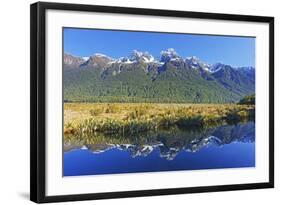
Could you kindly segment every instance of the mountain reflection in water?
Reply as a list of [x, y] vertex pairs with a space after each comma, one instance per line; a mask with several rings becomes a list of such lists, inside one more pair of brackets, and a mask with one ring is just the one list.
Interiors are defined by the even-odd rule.
[[142, 136], [128, 136], [129, 140], [128, 142], [124, 136], [107, 135], [107, 137], [121, 139], [120, 142], [122, 142], [122, 137], [126, 143], [105, 143], [106, 137], [99, 141], [97, 139], [96, 143], [90, 144], [85, 143], [82, 141], [77, 142], [69, 140], [70, 141], [65, 141], [64, 148], [64, 152], [79, 149], [88, 150], [95, 154], [99, 154], [107, 151], [111, 149], [117, 149], [129, 152], [132, 158], [139, 156], [147, 157], [154, 149], [159, 148], [160, 157], [169, 160], [173, 160], [180, 151], [184, 150], [188, 152], [196, 152], [205, 147], [211, 144], [213, 145], [220, 146], [236, 142], [247, 143], [251, 143], [255, 142], [255, 122], [249, 122], [244, 124], [242, 123], [235, 125], [224, 125], [214, 128], [186, 130], [161, 130], [156, 133], [155, 132], [149, 133], [149, 132]]

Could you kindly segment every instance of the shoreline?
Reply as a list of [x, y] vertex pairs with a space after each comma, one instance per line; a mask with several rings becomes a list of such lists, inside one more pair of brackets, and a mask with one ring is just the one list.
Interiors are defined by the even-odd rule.
[[78, 103], [64, 104], [64, 134], [93, 133], [124, 133], [131, 134], [171, 127], [186, 128], [202, 127], [214, 124], [233, 123], [243, 121], [254, 120], [255, 116], [255, 105], [223, 104], [189, 104], [145, 103], [88, 103], [84, 104]]

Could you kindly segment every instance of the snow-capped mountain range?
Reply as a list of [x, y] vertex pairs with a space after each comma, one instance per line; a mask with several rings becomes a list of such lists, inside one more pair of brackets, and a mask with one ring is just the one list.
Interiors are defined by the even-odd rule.
[[255, 68], [251, 67], [236, 67], [221, 63], [210, 64], [201, 60], [197, 57], [193, 56], [189, 57], [181, 57], [174, 49], [170, 48], [164, 51], [161, 51], [159, 57], [154, 57], [150, 53], [134, 50], [128, 57], [113, 58], [104, 54], [98, 53], [88, 57], [77, 57], [70, 54], [64, 54], [64, 82], [65, 94], [64, 96], [66, 101], [76, 101], [107, 102], [108, 100], [122, 102], [131, 102], [135, 101], [154, 102], [197, 103], [209, 103], [236, 102], [244, 97], [255, 92]]
[[[203, 61], [198, 58], [199, 57], [193, 56], [184, 58], [179, 55], [173, 48], [168, 48], [168, 49], [160, 52], [160, 57], [156, 57], [152, 56], [149, 52], [145, 51], [145, 52], [134, 50], [132, 51], [131, 55], [126, 57], [122, 57], [115, 59], [104, 54], [98, 53], [88, 57], [80, 57], [72, 56], [69, 54], [65, 54], [64, 59], [64, 63], [68, 65], [75, 64], [76, 68], [78, 64], [83, 65], [87, 65], [92, 63], [92, 61], [100, 61], [105, 67], [115, 63], [118, 64], [133, 64], [138, 63], [151, 64], [162, 65], [166, 63], [171, 61], [178, 62], [183, 62], [195, 69], [197, 68], [201, 68], [211, 73], [214, 73], [220, 70], [226, 64], [220, 63], [210, 64]], [[234, 67], [232, 68], [250, 70], [255, 68], [248, 66], [250, 67], [244, 66], [246, 67]], [[69, 59], [72, 57], [72, 60]]]

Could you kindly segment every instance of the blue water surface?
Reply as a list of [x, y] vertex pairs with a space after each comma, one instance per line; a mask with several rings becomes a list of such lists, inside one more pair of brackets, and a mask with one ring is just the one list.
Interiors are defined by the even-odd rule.
[[[75, 148], [71, 150], [67, 150], [64, 154], [64, 176], [94, 175], [101, 174], [112, 174], [129, 173], [146, 172], [165, 171], [188, 170], [231, 168], [255, 167], [255, 140], [254, 123], [250, 124], [233, 126], [230, 131], [224, 127], [214, 130], [213, 134], [218, 136], [211, 135], [199, 140], [193, 140], [191, 145], [189, 144], [182, 147], [167, 147], [162, 144], [158, 146], [143, 147], [139, 148], [133, 145], [126, 145], [122, 147], [115, 145], [108, 149], [98, 152], [96, 152], [86, 147]], [[231, 140], [228, 139], [232, 136]]]

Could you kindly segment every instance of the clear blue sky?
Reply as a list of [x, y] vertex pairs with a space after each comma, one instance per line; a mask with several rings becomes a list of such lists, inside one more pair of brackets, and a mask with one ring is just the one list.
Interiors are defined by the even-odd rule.
[[255, 66], [255, 38], [249, 37], [214, 36], [210, 35], [182, 34], [159, 33], [149, 32], [112, 31], [112, 30], [79, 29], [66, 28], [64, 30], [64, 52], [83, 57], [89, 56], [95, 53], [102, 53], [114, 58], [118, 58], [124, 56], [129, 56], [133, 50], [147, 51], [155, 57], [159, 57], [161, 50], [165, 50], [168, 48], [174, 48], [180, 56], [184, 57], [191, 56], [196, 56], [208, 63], [213, 63], [220, 62], [235, 66]]

